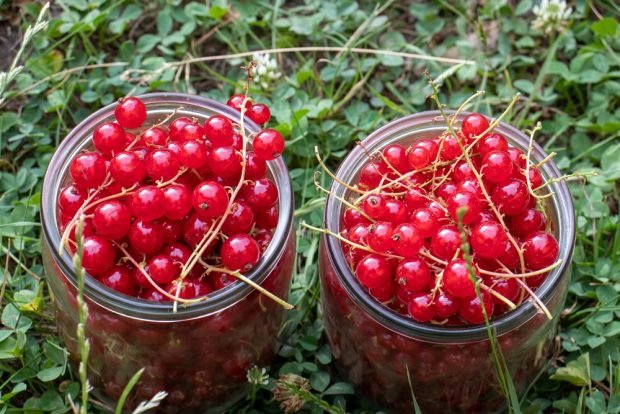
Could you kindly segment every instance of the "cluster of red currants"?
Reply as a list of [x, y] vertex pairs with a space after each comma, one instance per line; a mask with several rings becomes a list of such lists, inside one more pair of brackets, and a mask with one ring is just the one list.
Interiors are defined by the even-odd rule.
[[[549, 231], [550, 225], [544, 211], [543, 197], [535, 193], [544, 183], [541, 173], [518, 148], [511, 147], [503, 136], [491, 130], [488, 120], [480, 114], [471, 114], [464, 118], [460, 130], [415, 142], [407, 148], [398, 144], [389, 145], [382, 150], [380, 161], [371, 160], [362, 168], [357, 185], [350, 188], [356, 197], [343, 214], [342, 245], [348, 261], [358, 279], [374, 298], [418, 322], [446, 323], [452, 325], [479, 324], [484, 322], [483, 306], [489, 318], [503, 314], [527, 299], [545, 279], [548, 271], [556, 265], [559, 248], [557, 241]], [[471, 250], [472, 268], [468, 266], [464, 250]], [[459, 219], [464, 227], [459, 231]], [[463, 245], [462, 234], [467, 240]]]
[[[246, 273], [257, 263], [270, 241], [278, 220], [277, 204], [279, 193], [276, 185], [267, 175], [267, 162], [281, 155], [285, 144], [282, 135], [274, 129], [263, 129], [252, 137], [246, 137], [242, 128], [223, 115], [212, 115], [202, 124], [186, 117], [171, 118], [150, 127], [143, 127], [147, 117], [146, 105], [138, 97], [127, 97], [115, 107], [116, 122], [106, 122], [96, 127], [91, 138], [95, 149], [79, 153], [70, 163], [70, 181], [59, 194], [60, 226], [66, 247], [73, 252], [76, 248], [75, 233], [79, 216], [83, 216], [83, 266], [87, 273], [105, 285], [122, 293], [151, 301], [166, 301], [174, 298], [195, 299], [234, 282], [236, 272]], [[245, 101], [244, 115], [263, 126], [272, 116], [267, 105], [252, 102], [243, 95], [233, 95], [226, 104], [240, 111]]]

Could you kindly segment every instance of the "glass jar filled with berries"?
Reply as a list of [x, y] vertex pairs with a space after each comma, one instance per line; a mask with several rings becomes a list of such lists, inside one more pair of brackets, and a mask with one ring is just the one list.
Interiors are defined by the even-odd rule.
[[507, 400], [497, 379], [497, 367], [488, 334], [492, 331], [517, 391], [522, 394], [548, 362], [560, 314], [565, 302], [575, 235], [573, 207], [569, 191], [553, 161], [526, 134], [502, 122], [493, 122], [479, 114], [444, 114], [434, 110], [398, 119], [373, 133], [352, 150], [338, 170], [326, 204], [324, 236], [321, 241], [320, 270], [325, 328], [337, 366], [361, 394], [393, 412], [412, 412], [412, 391], [423, 412], [494, 412], [501, 409]]
[[[79, 361], [77, 279], [74, 259], [81, 243], [81, 264], [86, 272], [84, 294], [88, 312], [85, 328], [90, 345], [88, 380], [102, 398], [117, 401], [127, 383], [138, 370], [144, 370], [126, 405], [130, 408], [164, 390], [168, 394], [160, 406], [161, 412], [190, 413], [227, 406], [244, 395], [248, 368], [268, 365], [274, 356], [287, 297], [295, 252], [292, 187], [287, 169], [280, 156], [285, 142], [276, 130], [259, 126], [269, 121], [269, 108], [236, 94], [225, 105], [206, 98], [182, 94], [160, 93], [124, 99], [89, 116], [68, 135], [52, 158], [44, 180], [42, 195], [43, 257], [46, 275], [53, 298], [58, 330], [73, 360]], [[239, 115], [245, 101], [245, 117]]]

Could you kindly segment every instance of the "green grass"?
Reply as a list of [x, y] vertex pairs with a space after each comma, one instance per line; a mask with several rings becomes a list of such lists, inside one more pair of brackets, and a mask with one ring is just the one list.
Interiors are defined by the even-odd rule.
[[[442, 82], [440, 99], [453, 107], [478, 90], [487, 92], [475, 101], [474, 108], [490, 115], [500, 115], [516, 92], [523, 94], [508, 121], [524, 130], [542, 122], [539, 141], [549, 151], [558, 152], [557, 163], [565, 173], [594, 170], [599, 174], [571, 184], [576, 209], [578, 232], [567, 309], [562, 315], [557, 355], [521, 403], [522, 413], [563, 412], [620, 413], [620, 227], [618, 214], [620, 167], [620, 7], [612, 0], [581, 0], [571, 3], [572, 13], [563, 30], [546, 33], [532, 28], [532, 1], [461, 1], [388, 2], [378, 9], [373, 2], [307, 0], [286, 6], [283, 1], [196, 1], [60, 0], [52, 4], [50, 22], [25, 48], [18, 64], [25, 66], [6, 87], [0, 107], [0, 260], [2, 265], [0, 351], [0, 413], [69, 412], [68, 399], [80, 400], [80, 378], [67, 368], [67, 354], [55, 333], [48, 288], [41, 277], [39, 206], [41, 180], [54, 149], [72, 128], [94, 110], [132, 92], [179, 91], [202, 94], [222, 101], [242, 87], [244, 58], [205, 60], [198, 58], [274, 48], [337, 47], [382, 50], [474, 61], [456, 64], [383, 53], [291, 51], [274, 55], [283, 75], [263, 86], [255, 85], [252, 96], [272, 106], [273, 124], [288, 136], [285, 158], [294, 181], [299, 254], [290, 299], [298, 307], [289, 313], [277, 361], [268, 369], [267, 385], [255, 385], [251, 394], [233, 412], [279, 412], [272, 393], [280, 374], [296, 374], [307, 379], [303, 387], [288, 384], [286, 390], [305, 401], [309, 412], [361, 412], [366, 410], [334, 370], [318, 309], [317, 236], [298, 225], [303, 221], [320, 227], [323, 195], [309, 183], [317, 166], [313, 151], [315, 144], [333, 168], [356, 142], [384, 123], [406, 114], [434, 108], [424, 71]], [[8, 70], [28, 24], [36, 20], [41, 4], [0, 0], [0, 68]], [[94, 400], [88, 412], [101, 411]]]

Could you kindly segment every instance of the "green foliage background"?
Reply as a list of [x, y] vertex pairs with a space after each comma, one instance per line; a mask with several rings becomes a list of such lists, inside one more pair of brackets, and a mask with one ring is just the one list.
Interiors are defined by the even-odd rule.
[[[76, 399], [80, 383], [67, 367], [67, 354], [56, 336], [47, 288], [42, 278], [38, 219], [41, 180], [55, 147], [72, 128], [94, 110], [127, 94], [154, 91], [184, 91], [223, 100], [240, 88], [242, 58], [184, 64], [187, 59], [264, 49], [306, 46], [343, 46], [472, 59], [476, 65], [457, 65], [395, 56], [352, 53], [298, 52], [275, 55], [283, 75], [263, 88], [256, 85], [251, 95], [272, 106], [273, 124], [289, 137], [285, 158], [294, 182], [299, 253], [290, 300], [298, 307], [289, 314], [278, 359], [269, 370], [269, 381], [231, 411], [236, 412], [279, 412], [270, 390], [281, 373], [296, 373], [309, 379], [313, 390], [305, 409], [311, 412], [366, 411], [333, 370], [318, 308], [317, 237], [298, 226], [301, 220], [320, 226], [324, 197], [309, 183], [317, 166], [312, 151], [316, 144], [335, 166], [358, 140], [392, 119], [433, 107], [425, 97], [430, 92], [423, 71], [443, 80], [442, 99], [454, 107], [478, 89], [487, 91], [472, 108], [490, 115], [499, 115], [516, 92], [523, 94], [508, 121], [525, 130], [541, 120], [543, 127], [539, 142], [549, 151], [557, 151], [557, 163], [564, 172], [595, 170], [599, 175], [571, 185], [577, 212], [578, 234], [567, 310], [562, 315], [557, 355], [522, 403], [523, 413], [562, 412], [620, 413], [620, 230], [618, 211], [620, 168], [620, 6], [613, 0], [571, 1], [572, 13], [563, 31], [534, 29], [533, 1], [394, 1], [377, 8], [372, 1], [323, 1], [204, 1], [60, 0], [52, 3], [50, 24], [26, 49], [21, 62], [25, 67], [10, 86], [0, 110], [0, 256], [3, 268], [0, 340], [0, 413], [69, 412], [68, 397]], [[0, 68], [6, 71], [28, 24], [35, 21], [42, 4], [0, 0]], [[98, 413], [102, 408], [95, 404], [89, 409]]]

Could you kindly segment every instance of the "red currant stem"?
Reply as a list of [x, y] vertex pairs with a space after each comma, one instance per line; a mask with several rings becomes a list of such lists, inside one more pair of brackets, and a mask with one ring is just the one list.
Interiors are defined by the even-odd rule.
[[445, 266], [449, 263], [445, 261], [434, 256], [424, 248], [420, 250], [419, 254], [422, 256], [434, 261], [439, 264], [445, 267]]
[[77, 221], [83, 214], [87, 205], [98, 195], [100, 191], [106, 187], [112, 182], [110, 174], [108, 173], [105, 178], [104, 183], [95, 190], [84, 202], [69, 222], [62, 235], [58, 248], [58, 254], [62, 256], [65, 247], [68, 247], [67, 242], [69, 235], [71, 231], [75, 226]]
[[493, 289], [492, 288], [487, 286], [482, 283], [479, 284], [480, 289], [481, 289], [489, 293], [499, 300], [503, 302], [505, 304], [512, 310], [516, 309], [516, 304], [511, 301], [504, 296], [497, 292]]
[[[525, 272], [525, 263], [522, 250], [517, 242], [511, 234], [501, 214], [493, 202], [485, 187], [481, 174], [478, 172], [470, 158], [469, 151], [458, 138], [457, 142], [469, 167], [476, 178], [481, 191], [485, 199], [501, 225], [511, 243], [515, 248], [519, 256], [520, 263], [522, 272]], [[457, 136], [455, 131], [450, 122], [449, 118], [446, 114], [439, 100], [437, 87], [432, 81], [430, 82], [433, 92], [432, 96], [439, 108], [439, 110], [446, 123], [448, 129], [453, 136]], [[502, 116], [507, 113], [508, 109], [495, 121], [501, 120]], [[515, 101], [515, 97], [509, 106], [510, 107]], [[483, 133], [478, 138], [485, 135]]]
[[496, 118], [491, 121], [488, 128], [484, 132], [479, 135], [475, 137], [474, 142], [470, 146], [470, 147], [474, 145], [481, 139], [487, 135], [490, 132], [496, 128], [503, 119], [507, 116], [514, 106], [519, 99], [521, 93], [517, 92], [513, 97], [508, 105], [505, 110], [501, 113], [499, 117]]
[[208, 298], [205, 296], [200, 298], [194, 299], [184, 299], [177, 296], [172, 295], [168, 292], [160, 287], [150, 276], [144, 269], [129, 253], [123, 246], [122, 244], [114, 241], [112, 243], [123, 253], [125, 258], [134, 266], [138, 269], [151, 285], [153, 288], [163, 295], [171, 300], [189, 304], [190, 303], [197, 303], [205, 300]]
[[479, 269], [480, 274], [485, 274], [483, 275], [505, 278], [524, 278], [537, 276], [543, 274], [552, 270], [559, 266], [563, 260], [559, 259], [554, 263], [544, 268], [534, 271], [522, 273], [514, 273], [512, 272], [500, 262], [496, 260], [499, 265], [503, 268], [510, 273], [504, 273], [494, 272], [482, 269]]
[[485, 91], [481, 90], [479, 90], [474, 94], [467, 98], [457, 109], [451, 117], [452, 118], [452, 122], [454, 123], [459, 114], [469, 105], [472, 101], [480, 96], [485, 94]]
[[390, 258], [403, 259], [403, 257], [401, 256], [389, 254], [388, 253], [378, 252], [366, 246], [355, 243], [338, 234], [332, 232], [326, 229], [315, 227], [308, 224], [302, 221], [301, 224], [302, 226], [314, 231], [328, 235], [336, 238], [341, 241], [346, 243], [357, 249], [365, 251]]
[[125, 151], [128, 151], [132, 149], [134, 145], [138, 143], [140, 141], [140, 137], [138, 136], [133, 139], [131, 143], [129, 143], [127, 147], [126, 146]]
[[[205, 251], [207, 246], [213, 241], [213, 236], [218, 233], [214, 230], [216, 226], [216, 221], [213, 221], [204, 236], [196, 246], [192, 254], [183, 267], [179, 278], [182, 279], [186, 277], [193, 268], [200, 258], [204, 252], [203, 247]], [[202, 252], [199, 254], [194, 254], [197, 252]]]
[[543, 160], [532, 166], [535, 168], [540, 168], [540, 167], [548, 162], [558, 154], [555, 152], [550, 152]]
[[317, 188], [324, 193], [336, 198], [338, 200], [343, 204], [344, 204], [348, 207], [357, 211], [368, 220], [373, 223], [377, 221], [367, 215], [362, 209], [355, 205], [347, 201], [347, 200], [332, 193], [328, 190], [321, 186], [316, 177], [317, 171], [314, 176], [314, 183]]
[[537, 194], [532, 187], [529, 173], [531, 168], [531, 153], [533, 149], [534, 137], [535, 133], [542, 128], [541, 122], [537, 122], [536, 126], [531, 130], [529, 138], [526, 159], [526, 164], [525, 175], [527, 187], [529, 192], [531, 196], [538, 200], [542, 199], [547, 198], [553, 195], [553, 191], [545, 195], [541, 196]]
[[314, 147], [315, 155], [321, 167], [332, 179], [351, 191], [361, 194], [366, 193], [362, 190], [361, 190], [356, 186], [352, 186], [339, 179], [336, 175], [332, 173], [330, 169], [325, 165], [319, 153], [318, 145]]
[[209, 272], [215, 271], [229, 274], [249, 285], [270, 299], [277, 303], [285, 309], [290, 310], [295, 307], [272, 293], [266, 289], [245, 276], [238, 271], [233, 271], [223, 268], [215, 267], [204, 262], [201, 262]]
[[516, 280], [521, 286], [529, 295], [532, 299], [534, 304], [550, 321], [553, 317], [549, 310], [545, 305], [536, 295], [532, 290], [527, 284], [527, 283], [522, 280], [518, 278]]
[[[548, 180], [543, 184], [539, 187], [534, 190], [537, 191], [550, 185], [557, 182], [568, 181], [581, 181], [585, 178], [591, 176], [598, 176], [599, 174], [594, 171], [585, 171], [581, 172], [577, 172], [570, 174], [563, 175], [556, 178], [552, 178]], [[540, 198], [548, 198], [553, 194], [544, 194], [546, 195]]]
[[443, 274], [443, 270], [439, 270], [436, 274], [435, 279], [435, 284], [431, 291], [431, 295], [434, 301], [436, 294], [441, 288], [442, 286]]
[[163, 120], [151, 126], [152, 127], [158, 127], [167, 123], [170, 119], [176, 115], [179, 110], [183, 109], [183, 107], [181, 106], [176, 108], [173, 111], [167, 115], [166, 116]]
[[160, 182], [162, 181], [156, 181], [156, 185], [158, 188], [162, 188], [175, 183], [177, 179], [183, 175], [187, 170], [187, 167], [182, 167], [177, 173], [174, 177], [166, 181]]

